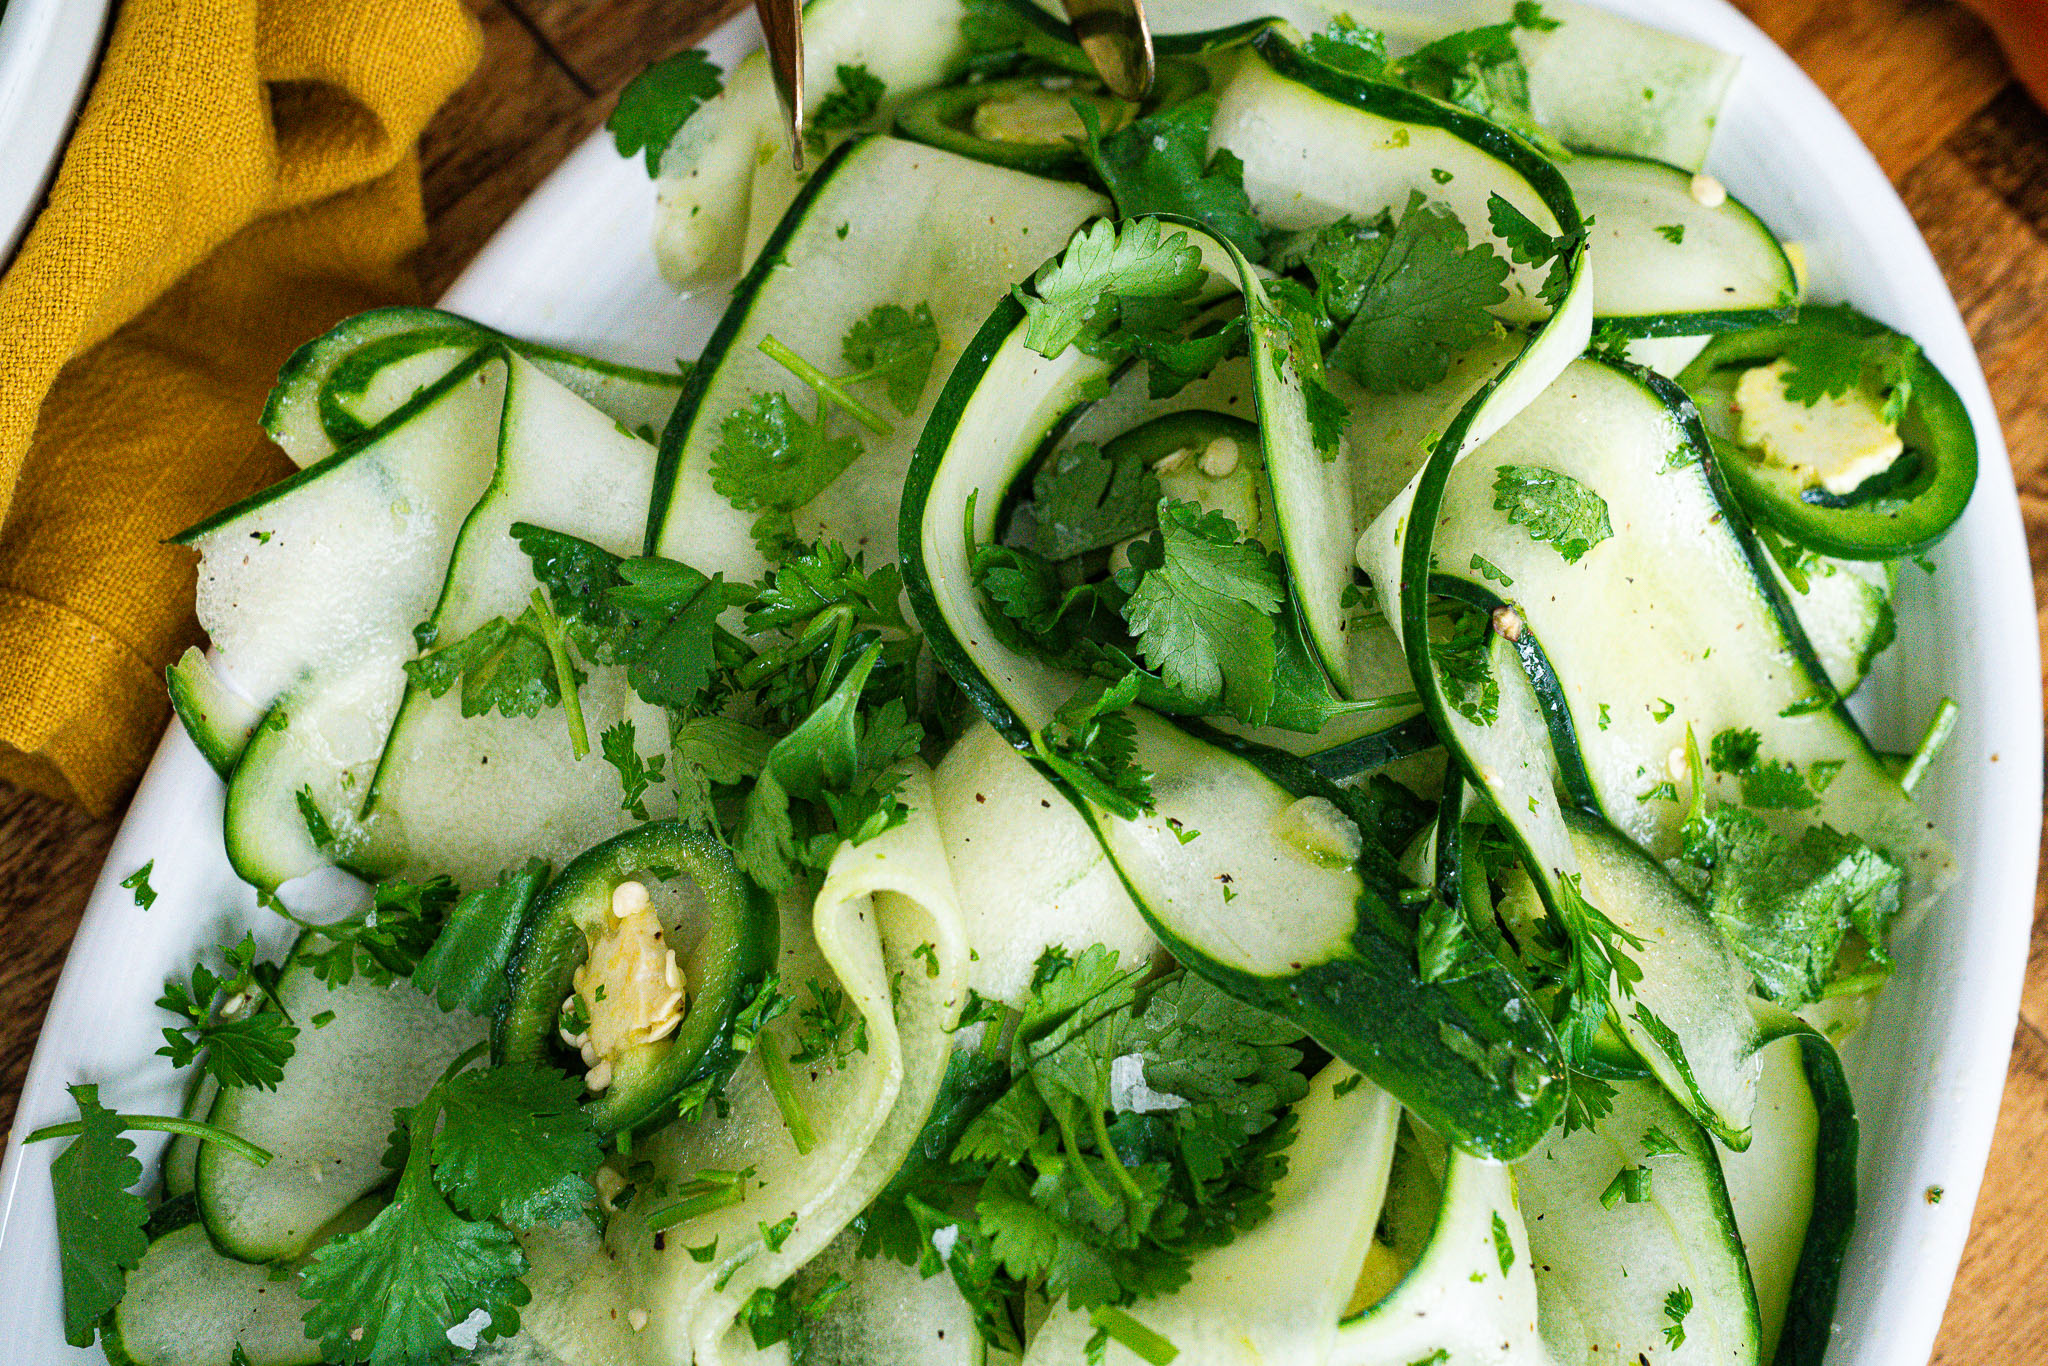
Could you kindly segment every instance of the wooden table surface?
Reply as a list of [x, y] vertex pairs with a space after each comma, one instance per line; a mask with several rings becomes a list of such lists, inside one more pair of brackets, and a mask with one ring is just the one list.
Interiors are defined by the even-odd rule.
[[[1925, 233], [1972, 331], [2005, 427], [2032, 550], [2037, 595], [2048, 601], [2048, 546], [2048, 119], [2016, 85], [1982, 25], [1944, 0], [1736, 0], [1827, 91], [1876, 154]], [[440, 291], [555, 164], [607, 116], [618, 89], [649, 61], [681, 46], [738, 7], [741, 0], [467, 0], [486, 34], [484, 64], [428, 130], [423, 154], [431, 236], [420, 265], [428, 298]], [[1984, 1189], [1934, 1360], [1947, 1366], [2048, 1361], [2048, 1142], [2048, 920], [2037, 889], [2035, 933], [2008, 1083]], [[0, 785], [0, 1125], [10, 1118], [50, 991], [116, 825]]]

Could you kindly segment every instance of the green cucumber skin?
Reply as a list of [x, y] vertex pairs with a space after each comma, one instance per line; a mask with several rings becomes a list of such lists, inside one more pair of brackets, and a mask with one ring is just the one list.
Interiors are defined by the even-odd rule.
[[1398, 760], [1441, 747], [1436, 733], [1425, 716], [1410, 717], [1383, 730], [1348, 741], [1307, 756], [1305, 761], [1321, 775], [1335, 781], [1368, 773]]
[[1858, 1208], [1857, 1160], [1860, 1141], [1860, 1121], [1839, 1054], [1827, 1039], [1788, 1012], [1773, 1011], [1765, 1022], [1766, 1029], [1799, 1036], [1804, 1070], [1820, 1121], [1815, 1160], [1814, 1203], [1772, 1366], [1822, 1366], [1831, 1338], [1841, 1275]]
[[810, 175], [761, 248], [756, 260], [733, 288], [731, 300], [689, 374], [662, 438], [652, 486], [643, 554], [657, 555], [684, 454], [685, 440], [728, 353], [745, 328], [756, 294], [781, 265], [785, 248], [807, 220], [811, 206], [832, 181], [839, 168], [870, 137], [854, 137], [837, 146]]
[[446, 376], [409, 399], [362, 439], [327, 456], [247, 498], [233, 504], [168, 538], [170, 544], [188, 546], [316, 479], [353, 456], [366, 445], [408, 421], [495, 357], [495, 350], [481, 350], [454, 367]]
[[672, 1117], [678, 1093], [700, 1079], [729, 1066], [740, 1057], [734, 1042], [735, 1018], [758, 994], [775, 964], [779, 946], [779, 921], [773, 899], [741, 874], [725, 847], [713, 836], [670, 820], [641, 825], [597, 845], [572, 861], [529, 911], [510, 965], [510, 986], [491, 1029], [495, 1062], [547, 1062], [553, 1054], [558, 1013], [587, 950], [580, 914], [595, 904], [597, 916], [608, 914], [611, 891], [630, 874], [658, 865], [675, 869], [695, 882], [707, 900], [710, 976], [691, 981], [691, 1005], [658, 1064], [634, 1086], [622, 1079], [586, 1105], [602, 1134], [617, 1134]]
[[[201, 754], [218, 775], [225, 779], [230, 777], [254, 730], [253, 724], [241, 731], [210, 713], [202, 684], [196, 681], [188, 669], [210, 670], [210, 666], [192, 650], [165, 670], [166, 688], [174, 713]], [[216, 677], [211, 680], [214, 687], [224, 688]], [[188, 664], [188, 659], [197, 659], [197, 664]]]
[[[1401, 87], [1355, 77], [1308, 58], [1277, 28], [1261, 24], [1250, 40], [1253, 51], [1278, 74], [1332, 100], [1384, 118], [1442, 129], [1509, 167], [1533, 189], [1558, 222], [1559, 236], [1582, 236], [1585, 224], [1570, 186], [1552, 162], [1518, 136], [1460, 108]], [[1584, 260], [1584, 243], [1581, 239], [1575, 248], [1574, 275]]]
[[[1745, 512], [1803, 547], [1842, 559], [1891, 560], [1926, 551], [1945, 537], [1967, 507], [1975, 488], [1979, 457], [1972, 420], [1952, 385], [1923, 352], [1915, 356], [1912, 398], [1901, 428], [1918, 428], [1928, 439], [1919, 449], [1928, 467], [1908, 485], [1906, 504], [1895, 513], [1818, 506], [1786, 495], [1787, 483], [1759, 475], [1747, 457], [1735, 451], [1716, 452], [1713, 467]], [[1716, 338], [1680, 373], [1678, 385], [1689, 393], [1721, 373], [1777, 360], [1800, 324], [1795, 321], [1778, 326], [1757, 328]]]

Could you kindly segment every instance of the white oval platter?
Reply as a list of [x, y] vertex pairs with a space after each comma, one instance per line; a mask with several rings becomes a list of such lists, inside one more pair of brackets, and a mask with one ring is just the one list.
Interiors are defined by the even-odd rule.
[[[1941, 696], [1961, 703], [1961, 723], [1920, 795], [1956, 848], [1962, 875], [1944, 902], [1898, 949], [1903, 967], [1848, 1053], [1863, 1117], [1861, 1214], [1844, 1273], [1831, 1364], [1917, 1366], [1928, 1357], [1967, 1234], [2003, 1087], [2027, 953], [2041, 825], [2041, 691], [2031, 575], [2015, 490], [1993, 407], [1962, 320], [1931, 255], [1881, 169], [1820, 91], [1767, 37], [1721, 0], [1606, 0], [1608, 7], [1742, 55], [1743, 65], [1708, 167], [1785, 238], [1805, 244], [1817, 298], [1847, 300], [1919, 339], [1961, 393], [1975, 421], [1983, 459], [1977, 495], [1962, 523], [1931, 558], [1935, 573], [1906, 572], [1899, 612], [1902, 647], [1887, 654], [1858, 703], [1879, 744], [1905, 748]], [[281, 948], [284, 927], [265, 924], [220, 849], [221, 784], [175, 725], [162, 742], [110, 853], [54, 996], [0, 1171], [0, 1362], [96, 1362], [100, 1356], [63, 1345], [48, 1163], [54, 1145], [23, 1151], [18, 1134], [71, 1115], [66, 1084], [94, 1080], [120, 1109], [163, 1112], [181, 1103], [176, 1081], [154, 1053], [163, 1021], [149, 1003], [198, 950], [251, 923]], [[503, 329], [624, 361], [658, 366], [695, 353], [719, 316], [722, 292], [680, 297], [657, 276], [650, 249], [656, 196], [638, 161], [619, 157], [601, 131], [573, 153], [483, 250], [442, 302]], [[731, 21], [706, 43], [722, 66], [759, 43], [752, 21]], [[145, 913], [118, 882], [151, 858], [159, 901]], [[345, 902], [353, 893], [341, 878], [293, 892], [310, 909]]]

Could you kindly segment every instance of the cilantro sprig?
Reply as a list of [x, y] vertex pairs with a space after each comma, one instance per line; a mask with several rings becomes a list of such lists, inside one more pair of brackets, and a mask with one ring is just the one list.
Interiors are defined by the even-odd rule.
[[262, 981], [253, 932], [225, 950], [227, 973], [217, 973], [201, 962], [193, 965], [189, 982], [171, 979], [156, 1004], [185, 1022], [162, 1030], [166, 1044], [156, 1052], [177, 1068], [185, 1068], [203, 1055], [202, 1071], [223, 1087], [251, 1086], [265, 1090], [273, 1090], [282, 1078], [284, 1066], [293, 1055], [298, 1029], [281, 1011], [257, 1009], [269, 986]]
[[1424, 389], [1444, 379], [1454, 358], [1498, 327], [1490, 309], [1506, 301], [1509, 266], [1488, 242], [1472, 243], [1463, 222], [1446, 206], [1431, 202], [1417, 192], [1397, 219], [1387, 213], [1369, 224], [1343, 219], [1316, 232], [1303, 250], [1304, 261], [1316, 282], [1318, 303], [1342, 330], [1328, 360], [1372, 393]]
[[475, 1051], [454, 1062], [419, 1103], [400, 1112], [387, 1161], [398, 1173], [392, 1200], [366, 1227], [328, 1241], [311, 1256], [298, 1291], [313, 1304], [306, 1314], [307, 1334], [320, 1340], [330, 1361], [389, 1366], [446, 1363], [455, 1355], [446, 1330], [480, 1311], [486, 1318], [480, 1339], [495, 1340], [514, 1333], [530, 1294], [520, 1278], [528, 1267], [514, 1232], [574, 1218], [596, 1198], [589, 1179], [602, 1155], [597, 1133], [581, 1105], [581, 1082], [550, 1070], [522, 1064], [470, 1071]]
[[[1031, 1289], [1085, 1310], [1112, 1308], [1178, 1287], [1197, 1251], [1225, 1243], [1266, 1216], [1295, 1128], [1288, 1108], [1306, 1092], [1298, 1030], [1180, 972], [1154, 979], [1147, 965], [1124, 967], [1115, 952], [1097, 945], [1076, 956], [1051, 951], [1040, 960], [1029, 997], [988, 1032], [972, 1063], [949, 1072], [949, 1149], [927, 1152], [863, 1219], [881, 1249], [953, 1276], [991, 1343], [1017, 1347], [1023, 1294]], [[887, 1234], [901, 1223], [916, 1226], [918, 1240]]]
[[261, 1167], [270, 1163], [272, 1154], [247, 1140], [206, 1123], [179, 1117], [116, 1114], [100, 1103], [97, 1084], [79, 1084], [67, 1088], [79, 1112], [78, 1120], [46, 1126], [27, 1134], [25, 1145], [66, 1137], [73, 1140], [51, 1160], [66, 1342], [78, 1347], [90, 1347], [100, 1326], [125, 1295], [126, 1274], [138, 1267], [147, 1247], [148, 1205], [132, 1188], [140, 1182], [143, 1172], [127, 1133], [138, 1131], [166, 1132], [216, 1143]]

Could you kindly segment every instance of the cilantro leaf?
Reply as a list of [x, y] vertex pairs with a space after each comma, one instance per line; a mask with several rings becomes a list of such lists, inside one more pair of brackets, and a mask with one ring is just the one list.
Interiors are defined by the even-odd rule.
[[500, 1338], [518, 1330], [518, 1309], [531, 1298], [520, 1278], [527, 1263], [511, 1233], [499, 1224], [464, 1220], [430, 1187], [419, 1193], [405, 1191], [361, 1230], [335, 1238], [314, 1252], [300, 1279], [300, 1294], [315, 1301], [305, 1316], [307, 1334], [320, 1340], [329, 1361], [387, 1366], [437, 1366], [454, 1358], [446, 1330], [481, 1309], [490, 1317], [485, 1337]]
[[1488, 309], [1507, 300], [1508, 265], [1488, 243], [1470, 244], [1463, 224], [1448, 208], [1427, 202], [1417, 194], [1390, 235], [1356, 238], [1347, 256], [1342, 287], [1346, 303], [1355, 292], [1357, 305], [1329, 360], [1375, 394], [1422, 389], [1443, 380], [1454, 357], [1488, 334], [1497, 324]]
[[1092, 443], [1081, 441], [1049, 457], [1041, 464], [1033, 478], [1034, 548], [1049, 560], [1060, 561], [1089, 551], [1107, 548], [1154, 528], [1159, 497], [1157, 481], [1147, 464], [1132, 450], [1114, 457]]
[[719, 576], [707, 576], [687, 564], [649, 557], [623, 560], [617, 568], [621, 582], [607, 596], [628, 622], [626, 639], [618, 653], [627, 663], [629, 680], [640, 697], [659, 706], [688, 707], [696, 702], [711, 676], [719, 634], [718, 615], [736, 596]]
[[454, 1356], [447, 1330], [480, 1311], [486, 1318], [482, 1339], [505, 1338], [519, 1329], [519, 1310], [531, 1297], [521, 1278], [529, 1265], [510, 1228], [577, 1216], [594, 1195], [587, 1179], [602, 1155], [592, 1122], [579, 1104], [583, 1088], [570, 1078], [528, 1064], [444, 1075], [415, 1106], [400, 1110], [388, 1160], [401, 1168], [392, 1200], [366, 1227], [330, 1240], [313, 1253], [300, 1278], [299, 1294], [314, 1302], [305, 1317], [307, 1335], [320, 1340], [329, 1361], [377, 1366], [440, 1366]]
[[296, 949], [296, 960], [307, 965], [318, 979], [334, 987], [348, 984], [359, 973], [380, 986], [411, 975], [422, 955], [431, 948], [459, 894], [452, 881], [442, 875], [420, 883], [390, 878], [376, 886], [370, 907], [341, 919], [310, 927], [315, 933]]
[[1476, 726], [1489, 726], [1498, 718], [1499, 686], [1492, 664], [1494, 634], [1488, 613], [1464, 603], [1455, 603], [1440, 623], [1432, 619], [1430, 654], [1450, 703], [1467, 720]]
[[153, 857], [121, 881], [119, 885], [132, 891], [134, 901], [138, 908], [148, 910], [157, 898], [157, 893], [150, 884], [150, 878], [154, 865]]
[[1687, 821], [1683, 858], [1696, 888], [1703, 886], [1709, 914], [1765, 995], [1791, 1007], [1807, 1004], [1823, 997], [1850, 929], [1858, 931], [1879, 967], [1889, 966], [1886, 936], [1899, 908], [1903, 876], [1895, 861], [1863, 841], [1821, 825], [1809, 828], [1790, 846], [1753, 813], [1724, 803]]
[[649, 176], [659, 175], [662, 158], [683, 126], [705, 102], [721, 94], [721, 70], [700, 50], [690, 49], [653, 63], [621, 91], [617, 104], [606, 124], [622, 157], [643, 152]]
[[1020, 286], [1014, 292], [1028, 315], [1026, 346], [1048, 358], [1055, 358], [1086, 334], [1104, 334], [1114, 319], [1112, 306], [1131, 300], [1180, 300], [1194, 295], [1204, 276], [1200, 253], [1181, 231], [1162, 238], [1161, 222], [1151, 217], [1119, 224], [1104, 218], [1080, 230], [1057, 258], [1038, 269], [1028, 293]]
[[710, 455], [714, 488], [742, 510], [795, 510], [810, 502], [839, 476], [863, 452], [859, 439], [851, 434], [827, 437], [823, 424], [802, 419], [783, 392], [756, 394], [722, 421], [720, 442]]
[[941, 342], [929, 303], [920, 301], [911, 311], [896, 304], [882, 304], [850, 326], [842, 341], [842, 356], [857, 372], [840, 380], [844, 385], [878, 378], [884, 382], [891, 402], [902, 416], [910, 416], [918, 407]]
[[[1032, 1282], [1081, 1309], [1121, 1304], [1184, 1284], [1195, 1251], [1223, 1244], [1265, 1216], [1294, 1131], [1286, 1108], [1305, 1094], [1297, 1030], [1196, 978], [1177, 973], [1142, 991], [1145, 966], [1122, 969], [1115, 953], [1097, 944], [1075, 958], [1046, 956], [1008, 1044], [1014, 1079], [963, 1131], [946, 1170], [928, 1170], [923, 1190], [953, 1207], [953, 1248], [944, 1265], [997, 1329], [1010, 1317], [994, 1302]], [[907, 1202], [922, 1230], [936, 1218], [915, 1198]], [[1130, 1094], [1155, 1098], [1138, 1109]]]
[[1494, 508], [1507, 514], [1508, 522], [1524, 526], [1532, 540], [1550, 543], [1568, 563], [1575, 563], [1594, 547], [1613, 536], [1607, 502], [1579, 480], [1561, 472], [1538, 466], [1504, 465], [1497, 469], [1494, 484]]
[[623, 794], [620, 808], [642, 821], [650, 818], [644, 799], [649, 789], [663, 781], [666, 755], [657, 754], [643, 758], [637, 751], [635, 723], [629, 718], [616, 723], [600, 734], [600, 751], [603, 757], [618, 773]]
[[280, 1012], [255, 1009], [260, 992], [253, 934], [226, 950], [228, 977], [215, 974], [202, 963], [194, 964], [189, 984], [175, 980], [168, 982], [157, 1006], [184, 1019], [187, 1023], [162, 1031], [167, 1044], [156, 1052], [181, 1069], [205, 1053], [203, 1071], [223, 1087], [251, 1086], [271, 1091], [282, 1078], [284, 1064], [293, 1056], [298, 1029]]
[[119, 1117], [98, 1103], [97, 1085], [73, 1085], [67, 1088], [79, 1108], [81, 1131], [50, 1163], [56, 1203], [56, 1228], [64, 1301], [65, 1340], [75, 1347], [91, 1347], [99, 1324], [124, 1296], [126, 1273], [139, 1265], [148, 1245], [143, 1229], [149, 1217], [145, 1200], [130, 1191], [143, 1178], [132, 1141], [125, 1137]]
[[1789, 332], [1783, 358], [1788, 364], [1781, 383], [1786, 398], [1810, 407], [1824, 398], [1840, 397], [1864, 385], [1886, 398], [1885, 417], [1896, 423], [1910, 401], [1913, 369], [1921, 351], [1917, 344], [1846, 306], [1813, 305], [1801, 309], [1798, 325]]
[[463, 717], [476, 717], [495, 711], [507, 717], [535, 717], [546, 706], [558, 704], [562, 698], [562, 680], [558, 679], [547, 641], [530, 609], [513, 621], [494, 616], [465, 637], [405, 662], [407, 677], [437, 699], [461, 684], [460, 704]]
[[529, 558], [568, 639], [587, 660], [599, 664], [625, 663], [633, 689], [647, 701], [670, 707], [693, 706], [712, 673], [721, 632], [716, 619], [723, 609], [744, 600], [745, 591], [679, 562], [657, 558], [625, 558], [568, 534], [517, 522], [510, 530]]
[[581, 1105], [583, 1082], [551, 1069], [525, 1064], [508, 1064], [494, 1068], [462, 1072], [437, 1089], [442, 1126], [431, 1142], [435, 1179], [456, 1207], [472, 1219], [498, 1219], [515, 1228], [564, 1223], [580, 1214], [597, 1196], [589, 1178], [603, 1154], [593, 1123]]
[[886, 82], [872, 74], [866, 65], [841, 63], [836, 66], [837, 87], [827, 94], [807, 119], [808, 128], [819, 131], [836, 130], [857, 127], [872, 118], [886, 92]]
[[1553, 235], [1545, 232], [1512, 203], [1498, 193], [1490, 195], [1488, 206], [1490, 226], [1495, 234], [1508, 244], [1513, 261], [1532, 266], [1549, 263], [1549, 268], [1538, 295], [1554, 308], [1561, 305], [1569, 288], [1576, 249], [1584, 234]]
[[502, 876], [497, 886], [470, 891], [454, 904], [433, 944], [419, 960], [412, 974], [413, 984], [446, 1011], [460, 1009], [484, 1017], [495, 1011], [506, 990], [506, 972], [522, 929], [527, 909], [549, 878], [549, 864], [536, 857]]
[[1545, 155], [1560, 161], [1569, 159], [1569, 151], [1537, 122], [1531, 107], [1527, 70], [1513, 39], [1517, 29], [1542, 31], [1556, 24], [1541, 15], [1540, 7], [1518, 8], [1510, 22], [1456, 32], [1427, 45], [1392, 65], [1387, 77], [1418, 92], [1455, 104], [1518, 135]]
[[[898, 823], [908, 814], [895, 790], [900, 784], [899, 762], [915, 752], [922, 738], [922, 728], [908, 719], [901, 702], [893, 699], [864, 716], [861, 705], [863, 692], [882, 654], [881, 644], [867, 648], [828, 697], [769, 750], [761, 774], [746, 799], [735, 841], [735, 853], [743, 869], [767, 890], [780, 891], [795, 885], [799, 865], [822, 867], [842, 838], [860, 844]], [[799, 851], [791, 806], [793, 798], [819, 802], [831, 813], [836, 826], [807, 851]]]
[[1118, 682], [1090, 681], [1055, 712], [1054, 719], [1032, 737], [1039, 758], [1086, 798], [1128, 820], [1151, 806], [1150, 772], [1137, 764], [1135, 723], [1123, 712], [1134, 703], [1143, 677], [1134, 672]]
[[1204, 706], [1218, 706], [1252, 724], [1262, 723], [1272, 701], [1275, 660], [1275, 627], [1272, 616], [1285, 600], [1285, 588], [1262, 547], [1244, 540], [1235, 524], [1221, 512], [1203, 513], [1197, 503], [1169, 501], [1161, 503], [1159, 533], [1131, 547], [1132, 571], [1140, 575], [1123, 610], [1143, 658], [1157, 670], [1167, 686]]
[[1232, 243], [1253, 260], [1263, 259], [1265, 230], [1252, 209], [1243, 186], [1243, 164], [1228, 150], [1209, 151], [1210, 127], [1216, 108], [1215, 98], [1206, 94], [1143, 117], [1103, 137], [1099, 111], [1088, 100], [1073, 103], [1086, 131], [1082, 151], [1115, 202], [1118, 215], [1126, 220], [1160, 212], [1191, 218]]
[[1337, 14], [1322, 33], [1311, 35], [1302, 45], [1303, 55], [1326, 66], [1366, 80], [1376, 80], [1384, 74], [1388, 61], [1385, 37], [1379, 31], [1361, 27], [1346, 14]]

